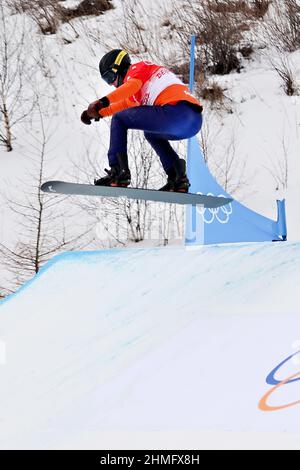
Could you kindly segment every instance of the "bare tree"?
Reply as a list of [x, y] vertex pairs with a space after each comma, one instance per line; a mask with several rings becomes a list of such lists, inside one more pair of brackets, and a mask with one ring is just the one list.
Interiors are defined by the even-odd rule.
[[149, 45], [147, 39], [147, 29], [144, 23], [147, 16], [143, 3], [137, 0], [130, 0], [127, 2], [122, 2], [122, 6], [124, 22], [124, 35], [122, 39], [123, 47], [126, 47], [129, 51], [133, 53], [140, 54], [148, 51]]
[[[237, 152], [237, 141], [236, 134], [237, 130], [233, 129], [227, 145], [224, 145], [224, 138], [222, 135], [222, 126], [215, 111], [208, 109], [208, 116], [204, 123], [203, 127], [200, 134], [200, 141], [205, 161], [214, 177], [227, 193], [234, 195], [247, 187], [246, 170], [246, 159]], [[223, 144], [220, 146], [220, 141]]]
[[298, 0], [273, 0], [271, 4], [273, 10], [267, 22], [264, 23], [267, 40], [267, 43], [272, 45], [281, 52], [293, 52], [300, 47], [300, 5]]
[[221, 127], [219, 121], [218, 115], [214, 109], [207, 107], [205, 113], [205, 119], [204, 119], [200, 134], [200, 142], [205, 162], [211, 164], [215, 157], [216, 153], [216, 144], [220, 139], [219, 135], [221, 131]]
[[[97, 220], [98, 225], [102, 227], [102, 234], [106, 233], [105, 242], [124, 245], [130, 241], [138, 242], [144, 239], [146, 230], [149, 205], [148, 201], [134, 201], [125, 199], [113, 198], [106, 198], [99, 206], [99, 200], [91, 199], [84, 199], [79, 201], [79, 206]], [[134, 187], [147, 188], [151, 182], [153, 175], [153, 153], [151, 149], [145, 142], [141, 134], [135, 134], [129, 133], [129, 159]], [[87, 153], [86, 157], [87, 163], [79, 168], [77, 164], [78, 178], [81, 180], [93, 181], [93, 178], [99, 174], [99, 166], [98, 159]], [[134, 146], [132, 141], [134, 138]]]
[[219, 159], [214, 159], [213, 164], [213, 172], [220, 185], [223, 187], [226, 192], [233, 195], [242, 189], [244, 189], [246, 185], [245, 175], [246, 161], [237, 155], [236, 146], [236, 137], [233, 131], [230, 140], [222, 155]]
[[29, 84], [33, 69], [28, 58], [25, 43], [25, 29], [23, 21], [12, 20], [9, 16], [3, 0], [0, 0], [0, 88], [0, 143], [4, 146], [9, 153], [13, 148], [12, 144], [13, 138], [13, 127], [19, 122], [23, 121], [32, 111], [36, 99], [34, 93], [30, 91], [30, 87], [25, 88], [24, 83]]
[[[155, 0], [147, 4], [138, 0], [128, 0], [121, 2], [122, 14], [118, 23], [113, 25], [114, 30], [118, 38], [118, 46], [128, 50], [131, 54], [139, 57], [142, 55], [144, 59], [155, 61], [163, 63], [168, 63], [169, 56], [174, 57], [173, 25], [170, 25], [169, 20], [172, 14], [168, 5], [164, 0]], [[116, 46], [116, 39], [113, 35], [108, 39], [101, 37], [100, 30], [96, 36], [94, 32], [89, 36], [97, 43], [101, 43], [107, 50]]]
[[27, 176], [28, 184], [18, 183], [22, 188], [22, 196], [18, 198], [13, 195], [5, 195], [6, 203], [16, 219], [17, 229], [17, 242], [0, 243], [0, 251], [2, 264], [12, 278], [9, 283], [10, 289], [6, 286], [6, 292], [13, 291], [40, 270], [41, 266], [57, 253], [65, 250], [80, 249], [88, 243], [88, 236], [89, 230], [84, 227], [80, 231], [70, 230], [70, 226], [75, 215], [65, 202], [65, 198], [58, 196], [50, 197], [41, 192], [41, 185], [45, 178], [45, 161], [51, 136], [45, 128], [41, 112], [40, 114], [41, 134], [40, 138], [32, 136], [31, 146], [32, 170]]
[[270, 164], [265, 168], [271, 175], [274, 181], [275, 185], [275, 191], [284, 191], [288, 188], [289, 172], [289, 151], [285, 136], [283, 135], [281, 142], [281, 150], [279, 153], [273, 154], [269, 158]]
[[[182, 209], [175, 206], [137, 200], [129, 200], [125, 198], [102, 198], [100, 202], [99, 198], [80, 198], [75, 201], [83, 211], [90, 215], [96, 228], [98, 242], [95, 246], [125, 246], [131, 243], [136, 243], [146, 240], [152, 240], [152, 243], [159, 243], [163, 239], [172, 237], [172, 233], [176, 233], [176, 239], [182, 233], [183, 219]], [[159, 188], [165, 181], [165, 176], [160, 164], [158, 156], [153, 151], [141, 133], [131, 131], [128, 136], [129, 160], [132, 176], [132, 186], [142, 188]], [[99, 157], [92, 154], [87, 150], [85, 162], [81, 162], [80, 166], [76, 164], [77, 172], [75, 179], [80, 181], [92, 182], [95, 176], [99, 175]], [[165, 229], [168, 225], [169, 230]]]

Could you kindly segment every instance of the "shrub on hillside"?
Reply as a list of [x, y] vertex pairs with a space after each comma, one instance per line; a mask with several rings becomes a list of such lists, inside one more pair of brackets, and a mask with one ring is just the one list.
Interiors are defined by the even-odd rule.
[[199, 92], [200, 96], [205, 100], [207, 100], [210, 104], [212, 108], [222, 108], [224, 104], [225, 95], [224, 94], [224, 90], [217, 82], [213, 81], [208, 83], [204, 83]]
[[287, 96], [291, 96], [298, 95], [300, 90], [299, 91], [299, 86], [296, 73], [292, 65], [287, 57], [283, 56], [280, 56], [276, 59], [271, 59], [271, 63], [273, 68], [277, 73], [280, 78], [282, 83], [282, 87], [284, 91]]
[[22, 13], [23, 12], [29, 15], [37, 25], [42, 34], [54, 34], [57, 30], [60, 20], [60, 6], [57, 0], [9, 0], [8, 3], [12, 10], [18, 13]]
[[253, 0], [253, 5], [252, 9], [254, 17], [260, 19], [258, 18], [263, 18], [267, 13], [269, 9], [270, 3], [271, 5], [272, 0]]
[[213, 74], [227, 74], [234, 70], [240, 71], [242, 66], [240, 48], [244, 35], [250, 28], [251, 24], [254, 20], [253, 7], [249, 2], [239, 0], [235, 1], [223, 0], [204, 0], [201, 2], [195, 2], [192, 0], [186, 0], [184, 4], [184, 8], [177, 12], [178, 24], [179, 25], [178, 32], [183, 47], [188, 51], [191, 31], [193, 31], [201, 43], [204, 55], [203, 68]]
[[61, 7], [62, 14], [62, 18], [64, 21], [73, 19], [78, 17], [95, 15], [97, 16], [102, 14], [106, 11], [113, 8], [111, 0], [82, 0], [77, 7], [73, 8], [67, 8]]
[[99, 15], [113, 7], [111, 0], [82, 0], [77, 7], [69, 8], [62, 7], [60, 0], [8, 0], [8, 4], [14, 12], [19, 13], [25, 12], [34, 20], [42, 34], [55, 34], [61, 22], [66, 22], [79, 17], [90, 15]]

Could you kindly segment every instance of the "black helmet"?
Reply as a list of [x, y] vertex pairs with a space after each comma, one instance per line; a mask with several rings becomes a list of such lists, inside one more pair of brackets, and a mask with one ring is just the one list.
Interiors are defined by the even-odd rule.
[[131, 61], [128, 53], [121, 49], [114, 49], [103, 56], [99, 64], [99, 68], [101, 76], [109, 85], [113, 84], [118, 77], [118, 87], [122, 84], [124, 78], [131, 64]]

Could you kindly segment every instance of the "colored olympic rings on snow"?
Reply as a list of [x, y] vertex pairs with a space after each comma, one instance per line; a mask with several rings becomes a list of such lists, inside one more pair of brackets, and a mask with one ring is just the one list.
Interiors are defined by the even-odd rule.
[[268, 376], [267, 375], [266, 382], [270, 385], [274, 385], [261, 399], [258, 406], [261, 411], [277, 411], [287, 409], [295, 406], [300, 404], [300, 400], [278, 406], [272, 406], [268, 404], [269, 398], [279, 389], [289, 384], [295, 383], [300, 381], [300, 372], [289, 376], [285, 379], [280, 381], [275, 378], [276, 373], [289, 361], [296, 356], [300, 354], [300, 351], [298, 351], [288, 357], [272, 370]]

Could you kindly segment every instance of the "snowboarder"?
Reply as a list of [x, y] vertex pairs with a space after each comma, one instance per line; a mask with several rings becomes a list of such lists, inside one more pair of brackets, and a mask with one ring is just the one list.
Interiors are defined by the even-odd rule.
[[92, 103], [88, 107], [80, 116], [83, 123], [89, 125], [92, 119], [98, 120], [108, 116], [112, 116], [110, 139], [110, 144], [108, 155], [110, 170], [105, 170], [107, 175], [95, 181], [95, 185], [104, 186], [118, 186], [127, 187], [131, 181], [131, 176], [128, 164], [127, 147], [127, 129], [136, 129], [144, 131], [145, 137], [160, 158], [163, 167], [168, 177], [166, 185], [160, 189], [164, 191], [174, 191], [187, 192], [190, 185], [186, 172], [185, 160], [179, 158], [169, 142], [189, 138], [197, 134], [201, 128], [202, 122], [202, 106], [178, 77], [167, 68], [145, 61], [132, 64], [128, 53], [120, 49], [115, 49], [104, 55], [99, 64], [99, 68], [102, 79], [117, 89], [111, 93]]

